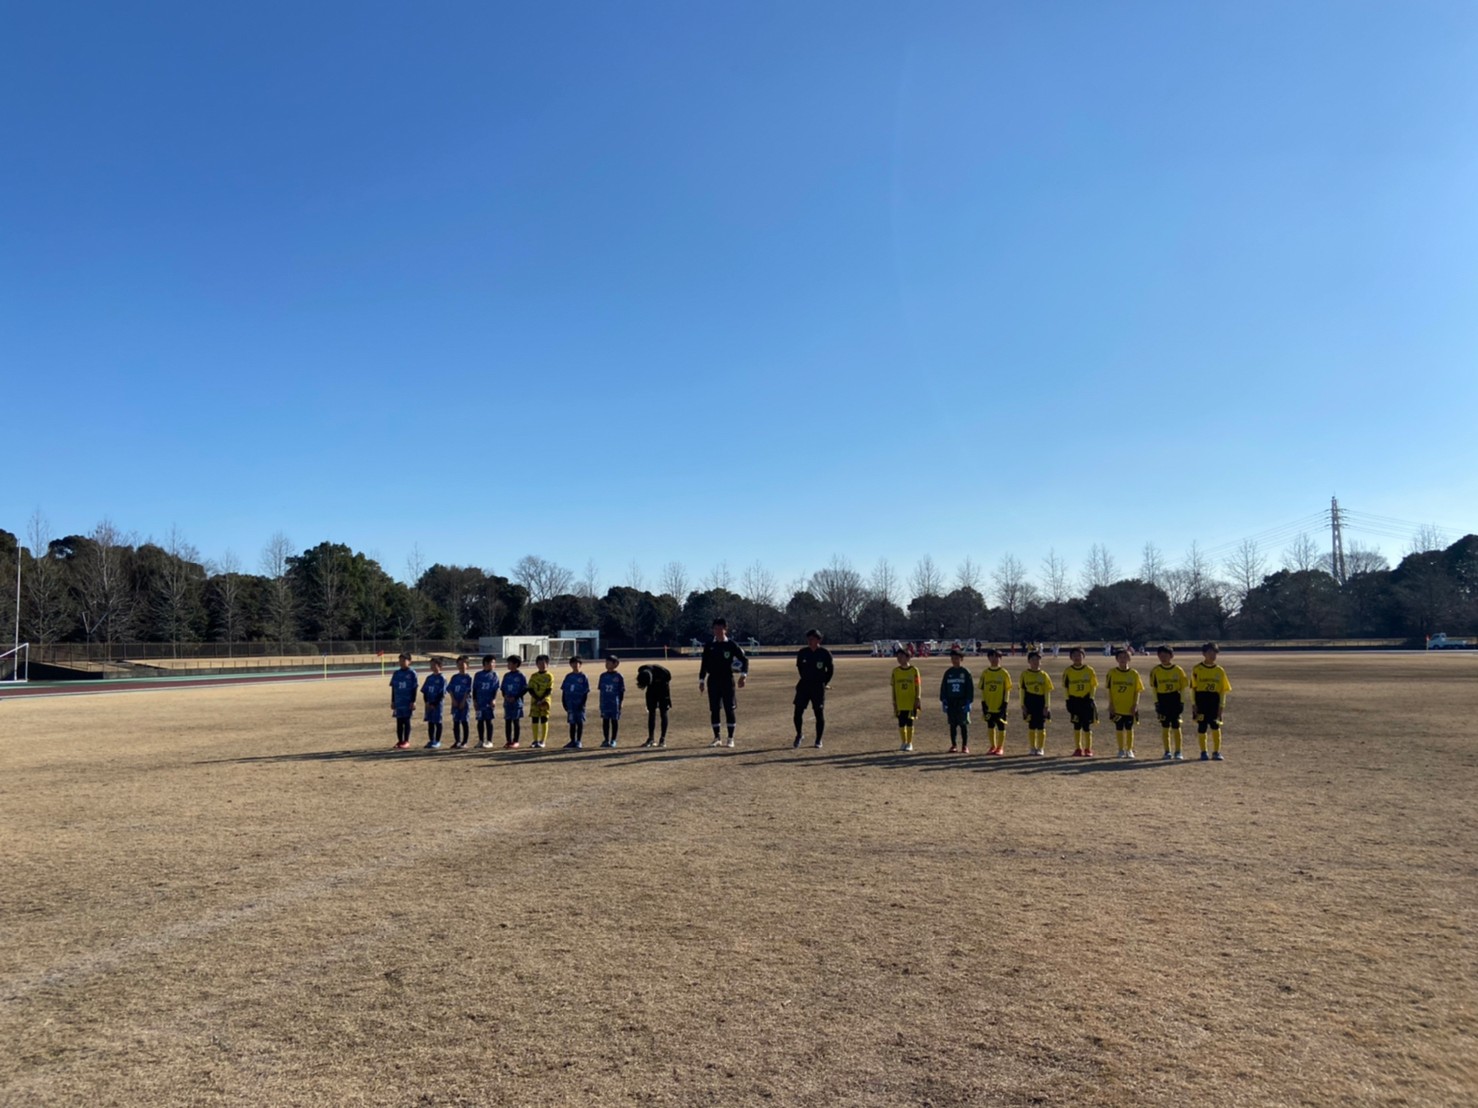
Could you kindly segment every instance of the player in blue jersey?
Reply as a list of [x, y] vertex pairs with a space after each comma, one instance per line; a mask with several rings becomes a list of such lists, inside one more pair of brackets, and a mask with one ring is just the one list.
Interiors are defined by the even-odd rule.
[[505, 749], [515, 749], [519, 746], [521, 735], [521, 720], [524, 714], [524, 706], [523, 699], [527, 692], [527, 678], [520, 672], [521, 656], [514, 654], [506, 659], [507, 672], [502, 680], [501, 689], [503, 697], [505, 726]]
[[582, 660], [577, 656], [569, 658], [570, 672], [564, 679], [561, 686], [562, 705], [566, 713], [570, 732], [570, 740], [564, 749], [583, 750], [583, 730], [586, 719], [586, 705], [590, 689], [588, 677], [581, 672]]
[[608, 655], [605, 660], [606, 671], [601, 674], [598, 682], [599, 702], [603, 736], [602, 747], [616, 748], [617, 744], [622, 703], [625, 691], [624, 678], [618, 671], [619, 659], [613, 655]]
[[454, 740], [453, 749], [462, 749], [466, 747], [470, 736], [469, 717], [471, 706], [472, 677], [468, 672], [469, 659], [465, 654], [456, 658], [457, 672], [447, 682], [447, 693], [451, 702], [451, 712], [454, 731]]
[[406, 750], [410, 744], [411, 722], [420, 686], [419, 678], [412, 668], [409, 654], [403, 653], [399, 655], [399, 667], [392, 675], [389, 682], [391, 693], [391, 710], [396, 722], [396, 738], [395, 749]]
[[495, 668], [496, 655], [488, 654], [483, 657], [483, 669], [474, 676], [472, 694], [477, 713], [479, 749], [491, 749], [494, 744], [494, 728], [495, 702], [500, 686], [499, 678]]
[[433, 656], [430, 660], [431, 672], [425, 679], [421, 687], [421, 693], [424, 706], [424, 719], [428, 728], [428, 741], [425, 745], [425, 749], [433, 750], [441, 748], [443, 700], [446, 688], [446, 679], [441, 673], [441, 661]]
[[962, 752], [969, 755], [969, 731], [971, 708], [974, 701], [974, 679], [969, 670], [964, 667], [964, 652], [957, 646], [950, 651], [951, 667], [945, 671], [941, 681], [940, 692], [941, 707], [946, 714], [949, 727], [951, 745], [948, 753]]

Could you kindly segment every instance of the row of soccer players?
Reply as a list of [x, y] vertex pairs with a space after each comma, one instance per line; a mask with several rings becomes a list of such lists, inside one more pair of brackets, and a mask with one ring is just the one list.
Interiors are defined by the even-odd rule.
[[[1182, 760], [1182, 719], [1186, 709], [1184, 694], [1190, 690], [1193, 717], [1198, 729], [1201, 760], [1222, 761], [1222, 719], [1230, 684], [1225, 669], [1217, 663], [1218, 645], [1211, 641], [1202, 646], [1203, 660], [1195, 665], [1189, 677], [1174, 661], [1174, 651], [1168, 646], [1158, 647], [1158, 663], [1150, 672], [1150, 688], [1155, 696], [1155, 710], [1161, 726], [1165, 760]], [[1012, 676], [1001, 666], [1001, 652], [987, 650], [988, 665], [976, 681], [963, 666], [963, 651], [951, 650], [951, 666], [942, 677], [939, 696], [950, 727], [950, 752], [969, 753], [970, 715], [977, 687], [990, 746], [987, 755], [1004, 755]], [[1074, 739], [1073, 757], [1093, 757], [1093, 726], [1099, 718], [1094, 692], [1100, 687], [1096, 671], [1084, 662], [1084, 650], [1074, 647], [1062, 678]], [[1139, 673], [1130, 667], [1131, 653], [1126, 647], [1115, 651], [1116, 667], [1106, 674], [1110, 719], [1115, 728], [1119, 758], [1135, 759], [1134, 744], [1140, 697], [1146, 687]], [[1027, 725], [1030, 754], [1044, 756], [1053, 680], [1041, 667], [1042, 654], [1032, 650], [1019, 682], [1022, 695], [1021, 714]], [[893, 707], [897, 715], [902, 750], [913, 750], [914, 725], [922, 707], [922, 678], [906, 649], [899, 650], [892, 678]]]
[[[527, 697], [532, 749], [546, 747], [554, 686], [548, 655], [540, 655], [535, 661], [535, 673], [524, 675], [520, 656], [512, 655], [506, 659], [506, 672], [500, 677], [493, 654], [483, 656], [481, 670], [471, 675], [466, 654], [456, 658], [456, 672], [449, 678], [443, 676], [441, 659], [431, 658], [431, 671], [422, 681], [411, 667], [410, 656], [403, 653], [390, 681], [392, 714], [396, 722], [396, 750], [410, 747], [411, 723], [419, 693], [428, 731], [425, 749], [436, 750], [442, 746], [444, 708], [449, 700], [454, 734], [453, 750], [467, 747], [470, 740], [470, 720], [475, 711], [480, 749], [493, 748], [495, 735], [495, 703], [502, 694], [506, 750], [520, 747]], [[650, 664], [639, 667], [637, 685], [645, 690], [649, 714], [647, 746], [665, 746], [670, 700], [671, 673], [663, 666]], [[608, 656], [596, 684], [604, 747], [616, 747], [626, 685], [616, 657]], [[587, 703], [591, 689], [580, 658], [574, 657], [560, 687], [561, 704], [570, 727], [566, 749], [582, 750]], [[660, 717], [660, 737], [655, 731]]]
[[[525, 697], [529, 697], [533, 748], [543, 748], [547, 741], [554, 680], [545, 654], [536, 659], [536, 672], [525, 678], [517, 655], [507, 658], [507, 672], [500, 680], [493, 655], [485, 655], [481, 672], [470, 676], [467, 656], [457, 658], [457, 674], [446, 680], [439, 659], [431, 660], [432, 672], [422, 683], [411, 668], [409, 655], [401, 655], [400, 668], [390, 680], [397, 749], [407, 749], [418, 691], [424, 703], [429, 750], [441, 747], [443, 700], [451, 699], [455, 750], [469, 745], [469, 717], [475, 706], [480, 748], [494, 746], [494, 704], [500, 692], [504, 699], [505, 750], [520, 746]], [[1217, 660], [1217, 644], [1206, 643], [1190, 677], [1173, 660], [1175, 651], [1164, 645], [1149, 676], [1161, 725], [1165, 760], [1182, 760], [1182, 729], [1186, 691], [1191, 691], [1203, 760], [1223, 760], [1221, 723], [1230, 681]], [[969, 753], [969, 730], [977, 686], [990, 742], [987, 755], [1004, 755], [1012, 678], [995, 649], [987, 652], [988, 665], [977, 681], [963, 666], [964, 652], [954, 649], [938, 693], [950, 727], [950, 752]], [[736, 687], [743, 688], [749, 660], [727, 637], [722, 621], [715, 622], [715, 639], [705, 646], [699, 677], [700, 693], [708, 693], [715, 746], [734, 745]], [[801, 746], [805, 708], [814, 710], [817, 748], [823, 746], [825, 694], [835, 671], [832, 656], [821, 645], [820, 632], [812, 631], [796, 657], [795, 746]], [[1134, 758], [1134, 730], [1145, 685], [1139, 673], [1129, 667], [1131, 652], [1121, 648], [1107, 677], [1110, 718], [1115, 727], [1119, 758]], [[1092, 757], [1098, 675], [1075, 647], [1062, 677], [1074, 733], [1074, 757]], [[1027, 724], [1030, 753], [1044, 756], [1053, 680], [1041, 668], [1041, 653], [1032, 651], [1021, 679], [1022, 715]], [[912, 751], [916, 721], [923, 704], [921, 675], [907, 649], [899, 648], [890, 686], [903, 750]], [[671, 703], [671, 673], [664, 666], [648, 664], [639, 667], [637, 685], [646, 692], [648, 732], [644, 746], [665, 746]], [[597, 686], [604, 747], [617, 746], [625, 683], [616, 657], [608, 656]], [[582, 749], [589, 683], [576, 657], [559, 690], [570, 731], [566, 749]], [[727, 741], [720, 734], [720, 709], [727, 724]]]

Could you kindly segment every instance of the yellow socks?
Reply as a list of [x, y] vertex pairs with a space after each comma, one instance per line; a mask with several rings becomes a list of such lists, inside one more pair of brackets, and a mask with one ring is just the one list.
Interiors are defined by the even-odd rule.
[[1167, 727], [1162, 728], [1162, 736], [1165, 752], [1168, 753], [1172, 752], [1172, 729]]
[[1124, 749], [1131, 754], [1134, 752], [1134, 732], [1132, 728], [1123, 733], [1124, 737]]
[[1182, 752], [1182, 731], [1179, 727], [1171, 730], [1172, 752], [1178, 754]]
[[1220, 753], [1221, 749], [1221, 731], [1217, 729], [1210, 732], [1211, 740], [1211, 748], [1213, 753]]
[[1207, 733], [1202, 732], [1198, 734], [1199, 745], [1201, 753], [1206, 753], [1208, 749], [1208, 740]]

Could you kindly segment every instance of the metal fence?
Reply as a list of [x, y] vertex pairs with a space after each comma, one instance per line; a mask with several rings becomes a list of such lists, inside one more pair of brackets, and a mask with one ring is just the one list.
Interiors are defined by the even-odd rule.
[[390, 658], [404, 651], [420, 655], [430, 653], [455, 654], [478, 652], [476, 641], [434, 640], [335, 640], [314, 642], [256, 642], [234, 643], [203, 642], [159, 643], [67, 643], [31, 646], [33, 661], [62, 665], [111, 664], [157, 660], [244, 660], [274, 658], [300, 659], [304, 664], [328, 656], [384, 654]]

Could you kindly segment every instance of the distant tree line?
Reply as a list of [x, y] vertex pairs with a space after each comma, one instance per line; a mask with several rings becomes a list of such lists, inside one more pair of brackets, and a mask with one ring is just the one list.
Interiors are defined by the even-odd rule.
[[161, 540], [141, 540], [105, 520], [84, 535], [53, 536], [39, 512], [30, 522], [24, 542], [0, 528], [1, 629], [15, 626], [15, 558], [21, 559], [20, 636], [34, 644], [75, 643], [317, 642], [394, 643], [477, 639], [482, 636], [598, 627], [609, 646], [680, 644], [706, 636], [714, 617], [724, 615], [741, 638], [796, 643], [814, 625], [834, 644], [882, 639], [978, 638], [999, 641], [1129, 641], [1217, 638], [1289, 639], [1355, 637], [1418, 639], [1440, 630], [1458, 634], [1478, 629], [1478, 536], [1469, 535], [1440, 550], [1430, 532], [1419, 536], [1394, 569], [1379, 554], [1355, 548], [1346, 558], [1347, 579], [1339, 584], [1311, 540], [1302, 535], [1284, 551], [1278, 568], [1250, 541], [1216, 564], [1195, 546], [1173, 567], [1153, 545], [1146, 546], [1137, 572], [1122, 575], [1106, 546], [1094, 546], [1078, 574], [1051, 552], [1034, 575], [1012, 554], [988, 571], [968, 557], [949, 574], [926, 555], [905, 575], [885, 558], [864, 574], [842, 556], [785, 586], [759, 562], [737, 572], [722, 562], [695, 582], [681, 563], [668, 562], [650, 579], [634, 561], [623, 570], [623, 583], [604, 586], [593, 559], [578, 573], [535, 555], [522, 556], [504, 575], [480, 568], [424, 563], [418, 549], [409, 558], [403, 580], [394, 579], [373, 557], [327, 540], [300, 551], [281, 533], [266, 542], [251, 572], [231, 553], [209, 562], [175, 528]]

